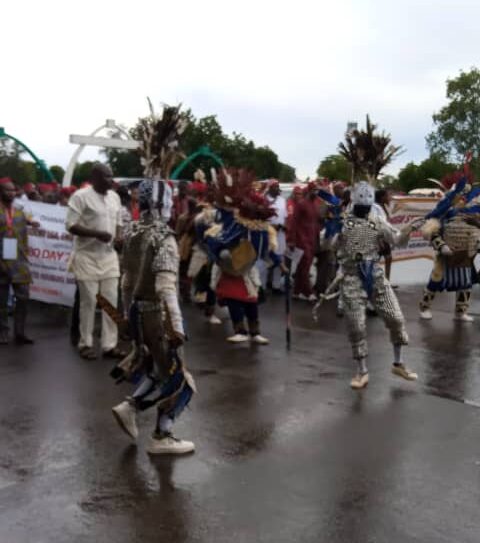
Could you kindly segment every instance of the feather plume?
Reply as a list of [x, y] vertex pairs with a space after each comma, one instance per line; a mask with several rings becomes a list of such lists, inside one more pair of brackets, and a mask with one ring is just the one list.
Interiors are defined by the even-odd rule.
[[216, 204], [220, 207], [236, 208], [240, 216], [245, 219], [265, 221], [273, 216], [277, 213], [267, 198], [255, 189], [255, 176], [249, 171], [240, 169], [238, 170], [232, 169], [228, 171], [224, 169], [217, 175], [217, 182], [214, 186], [214, 197]]
[[187, 125], [187, 121], [184, 114], [180, 111], [181, 105], [177, 106], [172, 106], [164, 105], [161, 114], [156, 113], [149, 98], [147, 98], [150, 112], [149, 116], [139, 120], [139, 131], [138, 136], [141, 142], [139, 152], [144, 170], [144, 175], [149, 178], [156, 179], [168, 179], [170, 172], [177, 161], [183, 156], [179, 149], [179, 137], [184, 131]]
[[377, 126], [371, 123], [369, 116], [367, 114], [366, 123], [366, 130], [356, 130], [346, 135], [345, 142], [338, 145], [339, 153], [351, 163], [353, 170], [354, 177], [357, 181], [364, 175], [370, 183], [374, 183], [383, 168], [390, 163], [403, 150], [401, 146], [396, 146], [391, 143], [391, 135], [383, 133], [375, 133]]

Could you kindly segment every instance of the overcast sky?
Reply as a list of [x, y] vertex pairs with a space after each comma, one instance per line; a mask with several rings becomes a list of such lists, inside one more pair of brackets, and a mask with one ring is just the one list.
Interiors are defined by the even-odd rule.
[[[2, 72], [0, 87], [0, 125], [27, 144], [50, 165], [57, 163], [65, 168], [75, 147], [68, 142], [69, 133], [88, 134], [110, 117], [128, 126], [147, 113], [146, 95], [155, 103], [184, 103], [197, 117], [215, 113], [226, 132], [240, 132], [259, 145], [269, 145], [283, 161], [295, 166], [300, 177], [312, 175], [322, 158], [335, 152], [349, 119], [363, 124], [366, 113], [392, 136], [395, 143], [404, 145], [407, 151], [392, 166], [393, 173], [407, 161], [426, 158], [425, 135], [432, 129], [431, 114], [445, 103], [445, 80], [479, 63], [478, 34], [480, 3], [476, 0], [297, 0], [293, 1], [273, 0], [190, 0], [80, 1], [29, 0], [1, 2]], [[96, 152], [88, 150], [81, 159], [92, 158]]]

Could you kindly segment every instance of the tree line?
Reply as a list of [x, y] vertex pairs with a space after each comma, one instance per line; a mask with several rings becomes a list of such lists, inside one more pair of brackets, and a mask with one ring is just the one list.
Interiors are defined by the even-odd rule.
[[[480, 174], [480, 69], [473, 67], [446, 82], [446, 105], [433, 115], [433, 131], [426, 136], [426, 147], [430, 155], [420, 163], [410, 162], [401, 169], [397, 176], [386, 175], [380, 176], [379, 183], [404, 192], [420, 187], [432, 186], [427, 179], [436, 179], [448, 186], [456, 179], [456, 173], [460, 168], [467, 153], [472, 153], [471, 171], [477, 178]], [[206, 145], [229, 167], [245, 167], [255, 172], [258, 178], [275, 178], [287, 182], [295, 180], [295, 168], [288, 164], [281, 162], [277, 154], [267, 146], [256, 146], [253, 141], [238, 133], [226, 134], [214, 114], [197, 119], [188, 109], [189, 124], [182, 137], [182, 146], [186, 157]], [[44, 174], [33, 161], [25, 160], [23, 149], [18, 144], [0, 138], [0, 177], [8, 176], [20, 184], [31, 182], [37, 183], [46, 181]], [[138, 154], [134, 151], [107, 149], [101, 151], [112, 168], [114, 175], [120, 177], [142, 177], [143, 169]], [[350, 163], [342, 152], [340, 143], [338, 151], [324, 158], [316, 169], [319, 177], [335, 180], [351, 181], [354, 177]], [[182, 172], [182, 178], [191, 179], [195, 170], [201, 168], [207, 172], [216, 165], [211, 158], [199, 158]], [[92, 161], [77, 163], [73, 178], [77, 185], [89, 179]], [[65, 170], [57, 164], [49, 168], [55, 180], [61, 181]], [[138, 124], [128, 130], [134, 139], [138, 131]]]
[[[201, 147], [207, 146], [229, 167], [251, 169], [259, 179], [276, 178], [284, 182], [295, 181], [295, 168], [281, 161], [276, 153], [269, 146], [256, 146], [253, 141], [236, 132], [231, 135], [226, 134], [214, 114], [197, 119], [189, 109], [186, 113], [189, 121], [188, 127], [182, 136], [181, 146], [186, 157], [195, 152]], [[0, 177], [7, 176], [22, 185], [28, 182], [38, 183], [46, 181], [44, 173], [37, 167], [35, 163], [25, 159], [25, 154], [21, 146], [7, 140], [0, 140]], [[113, 149], [105, 149], [101, 152], [117, 177], [142, 177], [143, 170], [138, 153], [134, 151]], [[210, 157], [200, 157], [183, 170], [181, 177], [192, 180], [194, 171], [199, 167], [208, 173], [212, 167], [219, 167]], [[85, 161], [77, 164], [73, 176], [73, 182], [78, 185], [89, 179], [92, 161]], [[56, 165], [49, 167], [53, 177], [61, 183], [65, 170], [60, 166]], [[139, 123], [128, 130], [131, 136], [136, 139]]]
[[[473, 67], [467, 71], [461, 71], [458, 76], [446, 81], [446, 105], [433, 115], [433, 131], [426, 136], [426, 147], [430, 155], [420, 163], [409, 162], [399, 172], [397, 176], [385, 175], [378, 180], [380, 184], [406, 193], [413, 189], [435, 187], [428, 179], [439, 180], [448, 189], [458, 178], [458, 172], [462, 167], [467, 153], [471, 153], [470, 169], [474, 178], [480, 176], [480, 69]], [[351, 165], [341, 153], [337, 152], [326, 157], [320, 163], [316, 171], [319, 177], [337, 180], [350, 181], [352, 177]]]

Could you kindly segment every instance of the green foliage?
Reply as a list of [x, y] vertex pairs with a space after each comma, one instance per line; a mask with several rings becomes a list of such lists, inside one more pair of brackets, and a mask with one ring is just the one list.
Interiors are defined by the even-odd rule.
[[428, 181], [429, 177], [440, 181], [446, 174], [451, 173], [457, 169], [456, 165], [445, 161], [440, 155], [434, 154], [419, 164], [418, 165], [412, 162], [409, 163], [399, 172], [397, 180], [393, 185], [396, 189], [407, 193], [411, 190], [418, 188], [423, 188], [434, 187], [434, 184]]
[[5, 139], [0, 139], [0, 177], [10, 177], [16, 184], [21, 185], [30, 182], [36, 183], [46, 181], [45, 176], [43, 171], [39, 169], [35, 162], [23, 160], [25, 153], [23, 147], [12, 141]]
[[383, 175], [379, 179], [377, 183], [377, 188], [382, 188], [395, 189], [397, 185], [398, 181], [398, 180], [395, 176], [387, 174]]
[[[210, 115], [197, 120], [189, 109], [186, 114], [189, 119], [189, 123], [181, 138], [181, 147], [185, 156], [189, 156], [203, 146], [207, 146], [218, 156], [222, 159], [226, 167], [245, 168], [253, 170], [259, 179], [270, 178], [277, 178], [283, 181], [293, 181], [295, 177], [295, 169], [289, 165], [280, 162], [275, 152], [266, 146], [256, 147], [254, 142], [235, 132], [230, 136], [224, 133], [222, 128], [215, 115]], [[104, 152], [115, 176], [130, 177], [137, 177], [143, 175], [143, 169], [138, 154], [133, 151], [121, 151], [107, 148]], [[218, 164], [209, 157], [200, 157], [188, 165], [181, 173], [182, 179], [192, 179], [196, 169], [201, 168], [209, 177], [210, 168], [218, 168]], [[129, 131], [133, 138], [138, 139], [139, 133], [139, 128], [138, 124]]]
[[351, 167], [346, 158], [339, 154], [334, 155], [330, 155], [323, 159], [317, 169], [317, 175], [322, 178], [327, 178], [330, 180], [341, 180], [349, 183], [351, 179]]
[[143, 167], [141, 164], [139, 155], [134, 151], [111, 149], [106, 149], [104, 153], [115, 177], [143, 177]]
[[49, 169], [53, 176], [56, 181], [60, 183], [62, 182], [65, 171], [61, 166], [57, 165], [52, 165]]
[[[473, 67], [468, 71], [461, 71], [458, 77], [447, 80], [447, 90], [446, 94], [448, 102], [439, 112], [432, 115], [435, 128], [426, 138], [427, 145], [431, 152], [455, 161], [462, 162], [464, 156], [468, 151], [472, 151], [475, 159], [479, 160], [480, 154], [480, 69]], [[474, 165], [474, 170], [478, 168], [478, 163]]]
[[280, 161], [280, 172], [278, 176], [279, 181], [284, 182], [291, 182], [295, 181], [296, 177], [296, 175], [295, 168], [287, 164], [281, 163]]
[[84, 182], [90, 180], [91, 171], [94, 163], [93, 161], [86, 161], [81, 163], [77, 163], [74, 170], [73, 177], [73, 184], [79, 185]]

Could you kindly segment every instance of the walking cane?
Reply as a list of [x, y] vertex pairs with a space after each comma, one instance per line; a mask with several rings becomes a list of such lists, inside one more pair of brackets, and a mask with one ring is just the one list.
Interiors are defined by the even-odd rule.
[[292, 262], [290, 258], [286, 258], [286, 267], [287, 269], [285, 275], [285, 299], [286, 321], [286, 346], [287, 350], [290, 350], [291, 344], [291, 264]]

